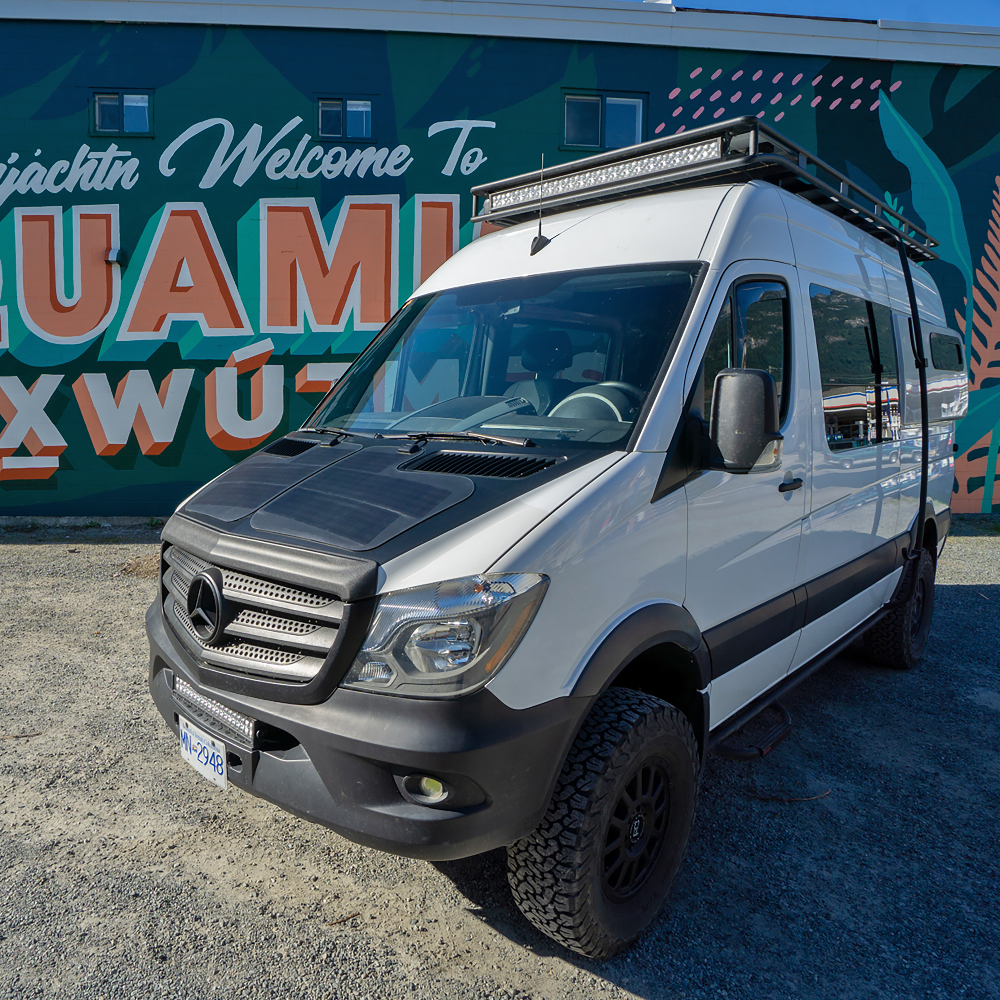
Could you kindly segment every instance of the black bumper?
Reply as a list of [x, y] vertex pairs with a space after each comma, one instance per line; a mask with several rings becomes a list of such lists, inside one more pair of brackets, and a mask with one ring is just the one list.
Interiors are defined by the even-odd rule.
[[[158, 603], [145, 616], [151, 649], [149, 687], [157, 708], [176, 733], [179, 713], [227, 744], [230, 782], [302, 817], [327, 826], [348, 839], [392, 853], [430, 860], [448, 860], [469, 856], [514, 842], [534, 829], [540, 821], [570, 743], [593, 698], [565, 697], [522, 711], [510, 709], [486, 690], [453, 700], [412, 699], [338, 689], [325, 703], [310, 705], [270, 702], [200, 687], [192, 660], [165, 624]], [[174, 677], [181, 677], [204, 695], [271, 728], [263, 745], [244, 744], [206, 716], [194, 714], [174, 695]], [[451, 791], [447, 800], [439, 806], [419, 804], [404, 791], [404, 777], [423, 773], [442, 780]]]

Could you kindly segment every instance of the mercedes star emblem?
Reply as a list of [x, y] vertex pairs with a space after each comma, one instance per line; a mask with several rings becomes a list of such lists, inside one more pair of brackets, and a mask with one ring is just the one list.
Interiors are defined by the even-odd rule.
[[215, 643], [220, 637], [225, 627], [224, 608], [221, 574], [207, 570], [199, 573], [193, 578], [189, 587], [187, 601], [187, 609], [191, 624], [200, 640], [207, 645]]

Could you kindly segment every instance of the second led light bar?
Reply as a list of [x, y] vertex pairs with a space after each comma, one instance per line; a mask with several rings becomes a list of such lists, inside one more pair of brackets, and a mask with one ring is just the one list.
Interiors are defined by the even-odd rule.
[[722, 158], [722, 139], [715, 138], [705, 142], [637, 157], [605, 166], [588, 169], [493, 193], [482, 207], [484, 215], [556, 198], [625, 181], [656, 175], [675, 169]]

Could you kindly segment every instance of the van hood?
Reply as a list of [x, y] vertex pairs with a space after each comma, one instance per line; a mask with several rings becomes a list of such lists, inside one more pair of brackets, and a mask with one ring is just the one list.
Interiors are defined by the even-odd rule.
[[[208, 484], [178, 509], [179, 514], [226, 532], [300, 546], [304, 543], [332, 552], [363, 553], [381, 564], [555, 481], [607, 455], [608, 451], [585, 451], [568, 455], [540, 447], [512, 454], [487, 444], [430, 442], [415, 455], [382, 441], [341, 440], [331, 445], [328, 438], [303, 433], [286, 437], [261, 450]], [[432, 457], [445, 458], [451, 456], [467, 459], [542, 459], [535, 471], [513, 477], [422, 471]], [[473, 467], [465, 461], [455, 461], [456, 467]], [[539, 508], [537, 521], [546, 516]]]

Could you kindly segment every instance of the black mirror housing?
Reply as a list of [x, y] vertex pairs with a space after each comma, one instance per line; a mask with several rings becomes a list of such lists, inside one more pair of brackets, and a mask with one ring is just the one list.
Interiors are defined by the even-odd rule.
[[736, 473], [746, 473], [757, 465], [767, 447], [780, 440], [778, 396], [776, 384], [772, 376], [764, 370], [728, 368], [719, 372], [714, 381], [710, 433], [712, 466]]

